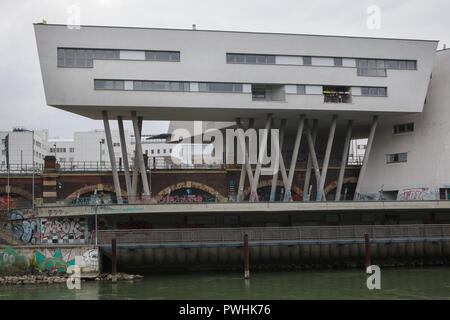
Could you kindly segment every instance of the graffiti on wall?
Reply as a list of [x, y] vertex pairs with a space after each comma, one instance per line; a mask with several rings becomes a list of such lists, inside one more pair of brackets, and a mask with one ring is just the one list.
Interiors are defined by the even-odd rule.
[[77, 255], [73, 249], [62, 249], [58, 248], [54, 253], [48, 249], [42, 252], [35, 252], [35, 258], [39, 269], [44, 271], [47, 270], [55, 270], [59, 272], [67, 272], [68, 267], [76, 265], [83, 269], [89, 268], [88, 271], [97, 270], [98, 268], [98, 249], [90, 249]]
[[377, 193], [358, 193], [356, 197], [356, 200], [359, 201], [375, 201], [379, 200], [380, 195]]
[[35, 244], [39, 242], [40, 235], [39, 220], [37, 219], [25, 219], [20, 211], [12, 211], [9, 217], [11, 222], [10, 227], [12, 232], [15, 237], [25, 243]]
[[50, 219], [52, 220], [42, 219], [41, 222], [41, 243], [85, 243], [85, 222], [84, 218], [61, 218], [59, 219]]
[[0, 252], [0, 269], [2, 270], [11, 266], [18, 264], [24, 264], [26, 263], [26, 259], [22, 256], [17, 253], [14, 249], [10, 248], [2, 249], [4, 250]]
[[70, 259], [70, 254], [67, 252], [64, 258], [59, 247], [53, 255], [49, 254], [49, 249], [45, 253], [37, 252], [35, 253], [35, 257], [37, 265], [40, 270], [56, 270], [59, 272], [66, 272], [68, 267], [75, 265], [75, 259]]
[[432, 189], [430, 188], [407, 188], [409, 189], [404, 189], [399, 192], [397, 198], [397, 200], [437, 200], [438, 198], [438, 193]]

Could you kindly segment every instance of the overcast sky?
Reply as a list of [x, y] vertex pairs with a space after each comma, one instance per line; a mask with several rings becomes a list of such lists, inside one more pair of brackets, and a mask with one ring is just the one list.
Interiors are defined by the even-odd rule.
[[[32, 23], [40, 22], [44, 19], [49, 23], [66, 24], [68, 17], [67, 8], [74, 4], [81, 8], [81, 25], [106, 25], [174, 28], [190, 28], [195, 22], [197, 29], [212, 30], [255, 31], [384, 37], [440, 40], [439, 50], [445, 42], [450, 46], [450, 0], [317, 0], [313, 1], [293, 0], [260, 0], [256, 1], [234, 0], [97, 0], [21, 0], [7, 1], [3, 0], [0, 16], [0, 131], [9, 130], [16, 126], [23, 126], [29, 129], [49, 129], [50, 137], [71, 138], [73, 131], [100, 129], [104, 128], [102, 122], [88, 119], [46, 105]], [[371, 29], [367, 27], [367, 21], [370, 15], [366, 11], [370, 5], [377, 5], [381, 12], [380, 29]], [[167, 130], [168, 122], [145, 122], [144, 133], [161, 133]], [[112, 128], [117, 126], [114, 122]]]

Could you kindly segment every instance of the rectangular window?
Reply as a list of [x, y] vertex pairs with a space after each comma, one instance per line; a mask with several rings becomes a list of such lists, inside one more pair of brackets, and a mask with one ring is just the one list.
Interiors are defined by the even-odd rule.
[[407, 162], [407, 153], [397, 153], [395, 154], [387, 154], [386, 157], [386, 163], [392, 163]]
[[226, 59], [227, 63], [232, 63], [253, 64], [275, 64], [275, 56], [273, 55], [259, 55], [241, 54], [237, 54], [227, 53], [226, 55]]
[[384, 60], [368, 59], [357, 59], [357, 75], [360, 76], [373, 76], [382, 77], [386, 76], [386, 64]]
[[146, 60], [157, 61], [166, 61], [179, 62], [180, 60], [180, 52], [178, 51], [145, 51], [145, 58]]
[[124, 81], [122, 80], [96, 80], [98, 79], [94, 80], [94, 89], [99, 90], [124, 90]]
[[413, 132], [414, 130], [414, 123], [407, 123], [405, 124], [401, 124], [393, 125], [393, 133], [396, 134], [409, 132]]
[[334, 59], [334, 66], [341, 66], [343, 65], [343, 61], [342, 58], [336, 57]]
[[297, 85], [297, 94], [306, 94], [306, 90], [305, 85]]
[[199, 91], [204, 92], [242, 92], [243, 88], [242, 84], [240, 83], [214, 83], [210, 82], [212, 83], [199, 83]]
[[303, 65], [311, 65], [312, 63], [312, 57], [310, 56], [303, 56]]
[[180, 82], [158, 81], [145, 81], [135, 80], [137, 81], [133, 81], [133, 89], [139, 91], [189, 91], [189, 83], [187, 82]]
[[74, 148], [70, 148], [69, 151], [69, 152], [74, 153]]
[[264, 88], [252, 88], [252, 98], [255, 99], [265, 99], [266, 95], [266, 92]]
[[361, 92], [362, 96], [387, 96], [387, 88], [383, 87], [361, 87]]
[[62, 67], [93, 68], [93, 59], [101, 59], [118, 60], [120, 57], [119, 50], [105, 49], [92, 49], [70, 48], [57, 48], [57, 67]]

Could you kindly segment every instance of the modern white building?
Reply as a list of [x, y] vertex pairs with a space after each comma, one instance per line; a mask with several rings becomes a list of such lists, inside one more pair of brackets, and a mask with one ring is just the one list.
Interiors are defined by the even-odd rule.
[[[106, 140], [105, 131], [96, 129], [96, 130], [73, 132], [73, 139], [49, 139], [49, 145], [50, 147], [49, 154], [55, 156], [58, 162], [68, 162], [87, 163], [91, 164], [96, 163], [100, 163], [104, 164], [110, 161], [108, 149], [106, 145]], [[119, 130], [112, 130], [112, 144], [116, 161], [120, 162], [122, 157]], [[129, 130], [124, 130], [124, 136], [126, 143], [126, 147], [128, 159], [131, 160], [132, 156], [130, 144], [131, 140], [131, 136]]]
[[[404, 116], [422, 117], [438, 42], [434, 40], [421, 40], [242, 32], [89, 26], [83, 26], [79, 29], [69, 29], [63, 25], [34, 24], [47, 104], [68, 111], [93, 119], [103, 119], [107, 138], [110, 133], [108, 120], [132, 120], [135, 134], [140, 138], [140, 121], [148, 120], [235, 122], [242, 128], [277, 128], [286, 133], [282, 149], [283, 161], [280, 165], [284, 187], [289, 191], [293, 186], [293, 170], [298, 160], [307, 161], [304, 190], [314, 181], [318, 200], [324, 200], [324, 185], [330, 159], [342, 159], [336, 195], [339, 200], [351, 139], [368, 139], [364, 159], [355, 192], [357, 198], [378, 188], [381, 175], [391, 181], [395, 175], [378, 174], [378, 170], [386, 170], [379, 159], [386, 159], [380, 148], [384, 141], [374, 142], [392, 131], [392, 123], [397, 124], [397, 118]], [[254, 175], [248, 163], [242, 166], [241, 178], [248, 174], [251, 187], [250, 201], [257, 201], [256, 189], [262, 172], [262, 164], [257, 162]], [[143, 168], [142, 144], [136, 143], [144, 193], [149, 194], [148, 181]], [[408, 183], [411, 174], [404, 174], [397, 182], [396, 189]], [[114, 170], [116, 192], [120, 199], [120, 186]], [[241, 194], [246, 179], [241, 179], [238, 190]], [[260, 153], [266, 151], [267, 145], [260, 141]]]
[[10, 170], [28, 171], [32, 170], [34, 162], [35, 169], [42, 168], [44, 164], [44, 158], [48, 152], [48, 130], [28, 130], [24, 128], [14, 128], [10, 131], [0, 131], [0, 136], [1, 142], [0, 147], [1, 151], [0, 156], [0, 163], [2, 170], [8, 169], [8, 164]]

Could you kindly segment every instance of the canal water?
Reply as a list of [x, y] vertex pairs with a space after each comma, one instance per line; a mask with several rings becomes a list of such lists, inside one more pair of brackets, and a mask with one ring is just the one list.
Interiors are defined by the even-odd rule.
[[29, 285], [0, 287], [0, 299], [86, 299], [90, 300], [101, 299], [234, 299], [279, 299], [288, 300], [311, 299], [450, 299], [450, 267], [441, 267], [439, 268], [416, 268], [412, 269], [396, 268], [385, 268], [381, 270], [381, 290], [368, 290], [366, 286], [367, 276], [363, 270], [272, 272], [255, 272], [251, 274], [251, 280], [244, 281], [242, 273], [196, 273], [173, 275], [146, 275], [143, 280], [124, 281], [115, 283], [91, 281], [82, 282], [80, 290], [68, 290], [65, 284], [43, 285]]

